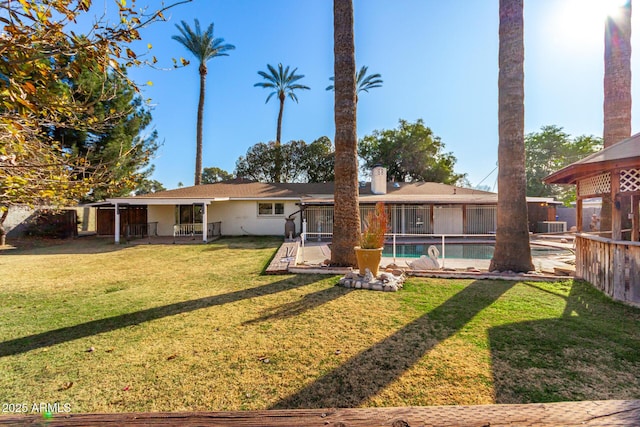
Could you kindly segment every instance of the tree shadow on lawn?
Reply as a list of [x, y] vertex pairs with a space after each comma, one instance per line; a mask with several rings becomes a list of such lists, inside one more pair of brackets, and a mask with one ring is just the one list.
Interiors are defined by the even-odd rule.
[[284, 304], [278, 307], [264, 311], [262, 316], [242, 323], [244, 326], [271, 320], [285, 319], [297, 316], [303, 313], [346, 295], [355, 290], [352, 288], [346, 288], [339, 286], [335, 286], [327, 288], [311, 293], [303, 295], [299, 300]]
[[119, 251], [140, 246], [205, 246], [204, 251], [215, 251], [225, 249], [270, 249], [279, 247], [283, 239], [270, 236], [255, 236], [225, 237], [211, 241], [206, 244], [202, 243], [202, 239], [179, 238], [174, 245], [171, 237], [152, 237], [150, 241], [146, 238], [133, 239], [128, 242], [123, 239], [120, 244], [115, 244], [113, 236], [93, 236], [63, 239], [54, 239], [27, 237], [8, 239], [6, 247], [0, 248], [0, 255], [63, 255], [86, 254], [99, 254]]
[[475, 281], [439, 306], [399, 330], [390, 336], [350, 359], [344, 364], [292, 395], [276, 403], [271, 409], [345, 407], [357, 407], [371, 397], [377, 394], [399, 377], [439, 343], [455, 334], [480, 312], [495, 302], [501, 295], [515, 285], [511, 281]]
[[235, 302], [246, 299], [270, 295], [310, 285], [325, 278], [324, 276], [310, 275], [300, 275], [293, 278], [284, 279], [256, 287], [233, 292], [190, 300], [92, 321], [11, 340], [0, 343], [0, 357], [10, 356], [27, 352], [36, 349], [50, 346], [98, 334], [103, 333], [146, 322], [171, 316], [178, 314]]
[[30, 237], [24, 237], [11, 239], [7, 239], [7, 246], [0, 249], [0, 255], [4, 256], [11, 255], [61, 255], [84, 254], [97, 254], [113, 252], [131, 247], [131, 245], [119, 245], [114, 243], [113, 237], [91, 236], [86, 237], [59, 239], [53, 239]]
[[496, 403], [519, 403], [640, 398], [640, 313], [640, 309], [612, 301], [588, 283], [574, 280], [569, 296], [555, 295], [566, 300], [566, 306], [562, 317], [513, 323], [491, 328], [489, 332]]

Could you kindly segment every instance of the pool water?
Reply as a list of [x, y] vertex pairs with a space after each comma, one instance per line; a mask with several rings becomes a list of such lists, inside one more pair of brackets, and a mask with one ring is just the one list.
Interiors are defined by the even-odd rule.
[[[492, 259], [494, 250], [494, 244], [459, 243], [461, 244], [445, 244], [446, 251], [445, 257], [449, 259], [483, 259], [488, 260]], [[403, 258], [418, 258], [423, 255], [428, 256], [428, 249], [432, 244], [396, 244], [396, 257]], [[531, 257], [551, 255], [571, 255], [570, 251], [562, 249], [538, 246], [531, 246]], [[382, 257], [393, 257], [393, 244], [385, 244]], [[440, 258], [442, 258], [442, 248], [441, 244], [433, 244], [437, 248], [440, 253]]]

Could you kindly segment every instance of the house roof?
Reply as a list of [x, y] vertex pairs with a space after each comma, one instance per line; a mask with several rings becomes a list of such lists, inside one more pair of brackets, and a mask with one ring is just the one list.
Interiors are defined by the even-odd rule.
[[[189, 203], [195, 202], [223, 200], [256, 200], [265, 199], [298, 200], [306, 204], [321, 203], [333, 203], [334, 183], [265, 183], [236, 180], [181, 188], [132, 197], [116, 198], [108, 199], [112, 202], [137, 204], [141, 203], [148, 204], [173, 201]], [[360, 201], [365, 203], [369, 202], [374, 203], [378, 201], [392, 202], [417, 203], [433, 202], [440, 203], [494, 203], [498, 200], [496, 193], [431, 182], [418, 182], [406, 183], [387, 183], [387, 193], [382, 195], [374, 195], [371, 190], [371, 182], [359, 186]]]
[[640, 132], [628, 138], [627, 138], [571, 164], [544, 178], [544, 182], [548, 184], [569, 184], [574, 183], [579, 179], [586, 178], [593, 175], [597, 175], [605, 171], [621, 168], [625, 168], [640, 167]]

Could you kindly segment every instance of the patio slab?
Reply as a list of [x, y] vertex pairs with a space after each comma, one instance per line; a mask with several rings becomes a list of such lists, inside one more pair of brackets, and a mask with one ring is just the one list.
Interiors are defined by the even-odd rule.
[[[423, 271], [411, 270], [409, 264], [417, 258], [383, 257], [380, 265], [384, 267], [394, 264], [399, 268], [406, 270], [408, 274], [424, 277], [471, 278], [508, 278], [514, 275], [490, 273], [488, 271], [490, 260], [482, 259], [457, 259], [453, 258], [439, 259], [443, 269]], [[351, 269], [327, 267], [327, 262], [331, 257], [329, 242], [312, 242], [308, 241], [298, 249], [298, 263], [289, 267], [289, 273], [311, 273], [344, 274]], [[571, 276], [574, 266], [563, 261], [569, 257], [544, 256], [532, 258], [537, 274], [519, 274], [515, 276], [520, 278], [524, 277], [533, 279], [550, 280]], [[543, 245], [571, 250], [574, 245], [570, 241], [560, 243], [542, 241]]]

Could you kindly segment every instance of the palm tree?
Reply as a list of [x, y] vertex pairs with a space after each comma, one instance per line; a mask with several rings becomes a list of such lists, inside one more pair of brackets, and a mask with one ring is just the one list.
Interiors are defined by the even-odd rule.
[[500, 20], [499, 29], [499, 139], [498, 162], [499, 166], [498, 187], [498, 203], [496, 241], [494, 254], [490, 264], [490, 270], [524, 272], [533, 270], [529, 239], [526, 197], [525, 151], [524, 144], [524, 57], [523, 0], [500, 0], [499, 9]]
[[334, 0], [334, 54], [335, 100], [334, 110], [335, 122], [335, 164], [334, 217], [332, 247], [332, 265], [355, 266], [356, 262], [354, 247], [358, 245], [360, 234], [360, 222], [358, 192], [358, 170], [356, 120], [356, 75], [354, 33], [354, 17], [352, 0]]
[[[377, 74], [366, 75], [368, 67], [363, 65], [356, 75], [356, 83], [357, 87], [356, 96], [356, 102], [358, 102], [358, 94], [362, 91], [368, 92], [370, 89], [375, 88], [382, 87], [383, 80], [381, 79], [381, 75], [376, 73]], [[326, 91], [334, 91], [334, 86], [333, 84], [326, 87]], [[328, 78], [332, 81], [334, 81], [334, 77]]]
[[[630, 41], [631, 31], [631, 0], [627, 0], [615, 13], [607, 17], [605, 29], [604, 78], [604, 97], [603, 110], [604, 116], [603, 139], [605, 148], [631, 135], [631, 107], [632, 103], [631, 94], [631, 45]], [[612, 230], [612, 218], [611, 201], [603, 197], [601, 213], [601, 230]], [[629, 211], [630, 207], [623, 207], [624, 211]], [[626, 203], [626, 198], [621, 200]]]
[[303, 75], [296, 75], [297, 67], [289, 72], [290, 67], [283, 68], [283, 64], [279, 63], [277, 71], [271, 64], [266, 64], [269, 72], [259, 71], [257, 73], [267, 81], [254, 84], [254, 87], [259, 87], [273, 89], [266, 99], [266, 104], [275, 94], [280, 102], [277, 123], [276, 145], [281, 143], [281, 129], [284, 105], [287, 96], [297, 103], [298, 99], [295, 93], [296, 90], [310, 90], [308, 86], [296, 83], [305, 76]]
[[192, 30], [185, 21], [181, 21], [181, 25], [176, 25], [181, 34], [172, 36], [172, 38], [180, 43], [199, 60], [200, 88], [197, 117], [197, 132], [195, 174], [194, 185], [201, 185], [202, 165], [202, 149], [203, 143], [202, 139], [203, 119], [207, 69], [206, 62], [209, 60], [219, 56], [228, 56], [227, 51], [235, 49], [235, 46], [230, 44], [224, 44], [224, 38], [214, 38], [213, 33], [214, 25], [212, 22], [205, 32], [202, 32], [198, 19], [195, 19], [195, 30]]
[[287, 96], [297, 103], [298, 99], [295, 90], [309, 90], [309, 87], [295, 82], [297, 82], [305, 76], [296, 74], [297, 68], [289, 72], [290, 67], [283, 68], [282, 64], [280, 63], [277, 70], [272, 65], [267, 64], [269, 73], [262, 71], [258, 71], [258, 74], [263, 77], [266, 81], [254, 84], [254, 87], [268, 88], [273, 90], [268, 96], [265, 102], [266, 104], [275, 94], [279, 101], [279, 112], [277, 120], [277, 129], [275, 145], [275, 157], [274, 161], [275, 177], [274, 175], [275, 182], [280, 182], [283, 161], [281, 150], [281, 132], [284, 104]]

